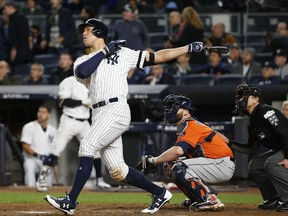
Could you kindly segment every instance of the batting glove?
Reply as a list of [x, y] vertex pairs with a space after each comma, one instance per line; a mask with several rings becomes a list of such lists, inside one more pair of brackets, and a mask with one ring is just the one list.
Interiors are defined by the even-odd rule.
[[194, 42], [188, 45], [188, 51], [189, 53], [196, 52], [201, 52], [203, 50], [204, 46], [203, 47], [203, 42]]
[[106, 51], [106, 56], [110, 56], [114, 54], [119, 50], [121, 49], [121, 47], [126, 45], [126, 40], [115, 40], [117, 41], [112, 41], [107, 45], [104, 47], [105, 53]]
[[39, 155], [41, 154], [34, 153], [33, 156], [39, 159], [43, 162], [44, 162], [44, 160], [49, 156], [43, 155]]

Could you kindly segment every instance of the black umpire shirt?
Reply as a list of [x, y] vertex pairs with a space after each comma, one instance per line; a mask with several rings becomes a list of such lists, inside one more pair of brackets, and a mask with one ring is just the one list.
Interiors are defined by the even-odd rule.
[[248, 139], [248, 143], [243, 144], [233, 141], [230, 142], [231, 148], [240, 152], [247, 153], [251, 153], [258, 149], [259, 145], [263, 145], [268, 148], [276, 152], [282, 149], [284, 150], [284, 154], [286, 159], [288, 159], [288, 119], [277, 109], [270, 106], [266, 104], [258, 104], [253, 111], [250, 116], [248, 127], [248, 131], [249, 135]]

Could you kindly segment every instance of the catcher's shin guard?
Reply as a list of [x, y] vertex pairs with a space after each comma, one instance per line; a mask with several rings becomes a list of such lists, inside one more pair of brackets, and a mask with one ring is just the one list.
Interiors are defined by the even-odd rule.
[[181, 163], [176, 163], [172, 169], [171, 176], [171, 178], [181, 191], [192, 201], [200, 203], [205, 202], [207, 201], [207, 197], [209, 197], [210, 191], [208, 187], [197, 177], [193, 177], [193, 176], [187, 178], [186, 173], [187, 166], [185, 164]]

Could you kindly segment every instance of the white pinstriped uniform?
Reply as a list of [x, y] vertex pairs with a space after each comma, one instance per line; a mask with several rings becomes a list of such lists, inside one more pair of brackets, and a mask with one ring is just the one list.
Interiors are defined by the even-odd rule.
[[[21, 136], [21, 142], [28, 144], [33, 150], [35, 152], [39, 155], [44, 155], [48, 156], [50, 149], [55, 138], [56, 130], [52, 125], [48, 124], [45, 132], [37, 120], [35, 120], [24, 125]], [[30, 187], [34, 187], [36, 182], [36, 178], [35, 177], [36, 173], [40, 172], [43, 164], [41, 160], [33, 156], [29, 155], [25, 152], [23, 152], [24, 157], [24, 161], [23, 168], [24, 166], [25, 175], [24, 180], [26, 185]], [[52, 185], [52, 175], [50, 175], [49, 180], [49, 185]]]
[[[127, 103], [128, 88], [127, 77], [128, 71], [137, 66], [143, 68], [146, 52], [135, 51], [124, 47], [122, 47], [116, 54], [111, 57], [118, 61], [116, 62], [106, 58], [102, 60], [96, 71], [89, 77], [85, 79], [76, 78], [89, 89], [92, 104], [105, 100], [107, 103], [110, 98], [118, 97], [118, 102], [110, 103], [102, 107], [94, 109], [92, 112], [92, 128], [80, 144], [79, 156], [95, 157], [96, 152], [99, 151], [103, 161], [111, 174], [115, 169], [120, 168], [123, 176], [126, 176], [128, 172], [128, 166], [124, 163], [123, 152], [122, 139], [121, 135], [128, 129], [131, 119], [130, 109]], [[95, 52], [90, 54], [79, 57], [74, 64], [74, 71], [77, 66], [95, 55], [98, 52]]]
[[[82, 106], [71, 107], [63, 106], [63, 113], [61, 116], [59, 125], [56, 136], [53, 143], [50, 153], [59, 156], [60, 154], [65, 148], [68, 143], [75, 135], [80, 143], [91, 128], [91, 127], [88, 121], [80, 121], [72, 118], [84, 119], [88, 119], [90, 116], [90, 110], [87, 106], [81, 105]], [[58, 94], [59, 98], [63, 99], [68, 98], [76, 100], [89, 100], [88, 89], [82, 84], [78, 82], [74, 76], [72, 76], [64, 79], [59, 85], [59, 89]], [[94, 157], [99, 158], [101, 154], [97, 153], [99, 154]]]

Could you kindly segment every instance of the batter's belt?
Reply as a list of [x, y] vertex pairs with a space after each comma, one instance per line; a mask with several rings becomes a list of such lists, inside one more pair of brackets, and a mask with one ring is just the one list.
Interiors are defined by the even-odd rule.
[[108, 102], [104, 101], [106, 100], [100, 101], [97, 103], [93, 104], [93, 108], [96, 109], [94, 108], [99, 108], [104, 106], [110, 103], [117, 102], [118, 102], [119, 98], [118, 100], [118, 97], [116, 97], [108, 99]]

